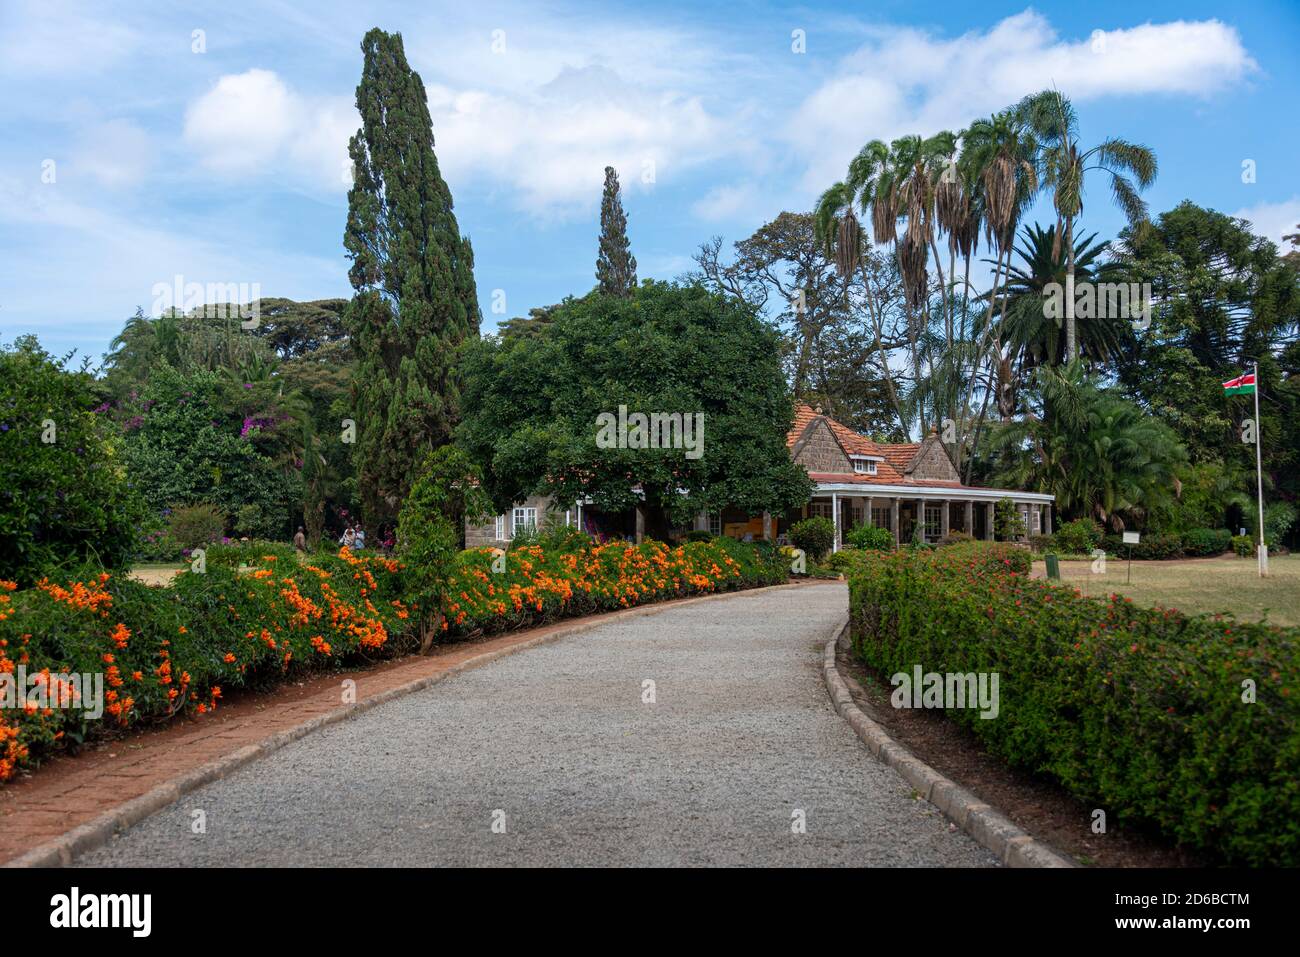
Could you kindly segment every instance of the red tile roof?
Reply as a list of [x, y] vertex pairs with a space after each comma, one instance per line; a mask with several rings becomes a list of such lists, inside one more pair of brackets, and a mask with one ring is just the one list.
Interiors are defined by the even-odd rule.
[[905, 472], [912, 462], [920, 447], [920, 443], [902, 443], [900, 444], [880, 444], [879, 448], [891, 465], [900, 472]]
[[898, 484], [905, 481], [904, 473], [920, 447], [919, 443], [895, 444], [878, 443], [803, 403], [796, 404], [794, 424], [787, 436], [787, 446], [792, 449], [815, 419], [824, 419], [846, 454], [872, 456], [885, 459], [877, 466], [877, 474], [873, 476], [853, 472], [852, 481], [882, 484]]
[[794, 425], [787, 436], [787, 446], [792, 450], [813, 422], [819, 418], [824, 419], [847, 454], [883, 457], [885, 461], [878, 463], [876, 475], [857, 473], [808, 473], [813, 482], [833, 484], [891, 485], [960, 489], [965, 488], [960, 482], [914, 478], [905, 472], [921, 447], [921, 443], [878, 443], [804, 404], [796, 404]]

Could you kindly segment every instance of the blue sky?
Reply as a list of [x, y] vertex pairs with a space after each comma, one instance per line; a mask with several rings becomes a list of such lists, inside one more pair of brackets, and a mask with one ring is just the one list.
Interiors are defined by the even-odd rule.
[[[175, 3], [0, 0], [0, 342], [34, 331], [51, 351], [78, 349], [97, 358], [137, 305], [150, 309], [158, 282], [257, 283], [262, 294], [304, 299], [349, 295], [341, 238], [346, 210], [346, 139], [357, 127], [352, 101], [361, 66], [359, 40], [371, 25], [402, 32], [409, 58], [428, 88], [438, 154], [463, 231], [472, 239], [485, 326], [592, 287], [603, 166], [619, 168], [640, 277], [671, 278], [686, 269], [698, 244], [716, 234], [734, 242], [784, 209], [807, 210], [864, 141], [960, 126], [1052, 84], [1076, 101], [1085, 142], [1118, 134], [1153, 147], [1161, 175], [1147, 196], [1155, 213], [1186, 199], [1248, 218], [1273, 239], [1300, 223], [1299, 6], [1291, 2], [1001, 3], [725, 4], [576, 4], [281, 2]], [[1120, 220], [1099, 184], [1085, 199], [1084, 227], [1112, 236]], [[1242, 182], [1245, 160], [1255, 161], [1255, 182]]]

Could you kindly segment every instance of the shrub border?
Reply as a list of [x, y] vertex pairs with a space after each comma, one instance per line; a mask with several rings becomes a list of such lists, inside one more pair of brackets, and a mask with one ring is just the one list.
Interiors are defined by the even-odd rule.
[[874, 756], [893, 769], [923, 797], [978, 843], [995, 854], [1004, 865], [1012, 867], [1074, 868], [1074, 862], [1021, 829], [1002, 813], [924, 763], [907, 748], [897, 743], [876, 723], [857, 707], [837, 666], [837, 649], [850, 632], [850, 621], [847, 613], [824, 649], [823, 674], [833, 708], [849, 725]]
[[[185, 795], [226, 776], [236, 770], [318, 730], [388, 702], [425, 689], [460, 672], [470, 670], [527, 649], [557, 641], [620, 619], [651, 615], [682, 606], [760, 591], [808, 587], [803, 581], [784, 584], [736, 589], [718, 593], [658, 602], [537, 626], [518, 633], [518, 642], [474, 656], [433, 675], [418, 678], [305, 721], [178, 776], [21, 855], [1, 864], [0, 868], [67, 867], [79, 856], [106, 845], [114, 836], [171, 805]], [[549, 633], [526, 638], [529, 632], [553, 628]]]

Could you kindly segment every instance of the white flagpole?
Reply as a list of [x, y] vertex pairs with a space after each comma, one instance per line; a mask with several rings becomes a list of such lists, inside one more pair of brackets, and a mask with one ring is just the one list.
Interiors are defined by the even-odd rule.
[[1267, 577], [1268, 572], [1267, 553], [1267, 546], [1265, 542], [1264, 513], [1262, 482], [1262, 427], [1259, 414], [1259, 395], [1260, 385], [1258, 375], [1258, 365], [1256, 360], [1253, 364], [1254, 373], [1255, 433], [1257, 460], [1257, 479], [1259, 523], [1258, 568], [1260, 577]]

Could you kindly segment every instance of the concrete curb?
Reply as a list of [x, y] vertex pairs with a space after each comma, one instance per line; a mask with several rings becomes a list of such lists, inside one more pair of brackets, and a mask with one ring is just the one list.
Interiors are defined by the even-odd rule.
[[455, 674], [485, 665], [502, 657], [559, 640], [621, 619], [652, 615], [683, 606], [764, 591], [808, 587], [806, 583], [799, 582], [719, 593], [640, 606], [573, 621], [556, 631], [475, 656], [434, 675], [422, 677], [306, 721], [183, 774], [3, 864], [0, 868], [67, 867], [78, 856], [107, 844], [113, 836], [166, 807], [188, 794], [313, 732], [403, 696], [422, 690]]
[[850, 629], [847, 615], [825, 648], [823, 666], [824, 677], [834, 708], [852, 728], [874, 756], [892, 768], [922, 796], [977, 842], [997, 855], [1004, 865], [1012, 867], [1076, 867], [1072, 861], [1020, 829], [1004, 815], [917, 758], [908, 749], [894, 741], [883, 729], [855, 705], [845, 680], [838, 671], [836, 660], [837, 645]]

